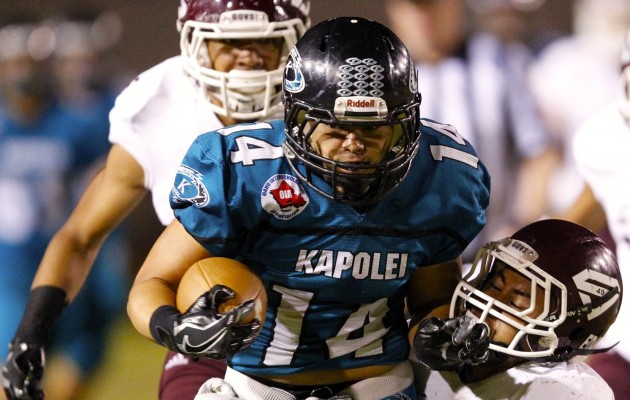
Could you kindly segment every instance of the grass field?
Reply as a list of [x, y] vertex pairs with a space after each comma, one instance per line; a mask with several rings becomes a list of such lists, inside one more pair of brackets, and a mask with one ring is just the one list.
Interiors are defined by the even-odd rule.
[[118, 318], [109, 337], [107, 354], [103, 364], [99, 368], [91, 380], [83, 396], [76, 400], [157, 400], [158, 383], [166, 350], [140, 335], [131, 325], [125, 313]]

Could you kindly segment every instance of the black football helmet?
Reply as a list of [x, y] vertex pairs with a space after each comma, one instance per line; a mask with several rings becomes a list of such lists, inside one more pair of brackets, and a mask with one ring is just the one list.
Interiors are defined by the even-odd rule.
[[[180, 35], [180, 49], [185, 62], [184, 69], [198, 84], [204, 95], [218, 99], [222, 105], [211, 104], [213, 111], [217, 114], [243, 120], [251, 120], [267, 117], [274, 112], [281, 112], [281, 87], [284, 64], [290, 50], [309, 25], [310, 0], [180, 0], [177, 24]], [[283, 40], [283, 45], [280, 63], [277, 69], [271, 71], [261, 70], [233, 70], [227, 73], [216, 71], [211, 64], [206, 45], [208, 40]]]
[[[294, 172], [308, 185], [325, 197], [354, 206], [363, 206], [375, 203], [398, 185], [409, 170], [412, 159], [417, 150], [420, 135], [419, 111], [420, 101], [415, 68], [406, 48], [399, 38], [386, 27], [378, 22], [354, 17], [339, 17], [322, 22], [308, 30], [291, 52], [285, 68], [283, 93], [285, 106], [286, 137], [284, 151]], [[309, 144], [311, 134], [319, 123], [335, 126], [368, 126], [391, 125], [394, 130], [394, 142], [383, 160], [377, 164], [340, 163], [318, 155]]]
[[[526, 226], [515, 233], [512, 237], [489, 243], [480, 249], [470, 271], [457, 288], [452, 298], [450, 316], [475, 315], [482, 323], [489, 317], [499, 319], [515, 328], [518, 332], [512, 342], [505, 347], [494, 343], [490, 345], [490, 350], [512, 356], [543, 361], [565, 361], [576, 355], [592, 354], [602, 350], [590, 349], [607, 331], [616, 318], [621, 304], [623, 289], [620, 271], [614, 254], [600, 238], [582, 226], [564, 220], [542, 220]], [[506, 268], [510, 268], [531, 280], [531, 306], [525, 310], [519, 310], [485, 294], [482, 289], [491, 283], [493, 268], [499, 259]], [[541, 288], [544, 298], [544, 310], [538, 315], [533, 315], [537, 288]]]

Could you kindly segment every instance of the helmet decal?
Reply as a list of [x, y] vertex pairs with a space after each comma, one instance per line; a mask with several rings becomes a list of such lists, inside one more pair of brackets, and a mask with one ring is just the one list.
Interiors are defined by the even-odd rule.
[[[613, 277], [591, 269], [584, 269], [572, 277], [579, 292], [579, 295], [584, 305], [593, 303], [595, 299], [602, 297], [614, 288], [620, 289], [619, 281]], [[616, 293], [602, 305], [594, 308], [587, 314], [587, 318], [590, 320], [599, 316], [616, 304], [620, 297], [620, 293]]]
[[383, 73], [385, 69], [373, 58], [366, 58], [350, 57], [345, 60], [346, 63], [339, 66], [337, 74], [339, 78], [336, 93], [340, 96], [335, 102], [334, 114], [339, 118], [376, 116], [383, 119], [387, 113], [387, 107], [386, 103], [382, 98], [384, 95], [383, 89], [385, 85], [383, 81], [385, 77]]
[[409, 87], [412, 92], [417, 92], [418, 90], [418, 85], [417, 72], [414, 68], [410, 68], [409, 71], [410, 74], [409, 79]]
[[301, 61], [299, 53], [296, 48], [293, 48], [290, 53], [289, 58], [286, 64], [285, 69], [284, 87], [288, 92], [295, 93], [299, 93], [304, 89], [305, 85], [303, 74], [300, 68]]
[[377, 61], [371, 58], [361, 59], [354, 57], [345, 60], [346, 64], [340, 65], [338, 75], [340, 79], [337, 84], [338, 89], [337, 92], [341, 97], [358, 96], [363, 96], [382, 97], [385, 93], [381, 90], [384, 86], [383, 80], [385, 76], [381, 73], [385, 70], [382, 66], [377, 65]]

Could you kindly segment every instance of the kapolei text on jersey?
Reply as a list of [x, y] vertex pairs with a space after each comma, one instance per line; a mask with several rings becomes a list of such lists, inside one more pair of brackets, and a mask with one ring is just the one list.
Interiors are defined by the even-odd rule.
[[344, 271], [350, 271], [352, 278], [360, 280], [366, 279], [377, 280], [392, 280], [404, 277], [406, 272], [407, 267], [408, 253], [380, 253], [358, 252], [357, 254], [347, 251], [319, 250], [311, 250], [301, 249], [298, 258], [295, 268], [295, 272], [302, 272], [308, 274], [322, 274], [329, 277], [340, 279]]

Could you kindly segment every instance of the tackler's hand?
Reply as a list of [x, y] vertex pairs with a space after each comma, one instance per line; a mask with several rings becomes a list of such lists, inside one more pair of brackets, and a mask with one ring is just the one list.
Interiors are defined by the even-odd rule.
[[434, 317], [421, 321], [414, 339], [414, 351], [418, 359], [434, 370], [455, 370], [464, 364], [473, 365], [483, 364], [488, 359], [490, 342], [489, 335], [490, 331], [487, 325], [483, 323], [477, 323], [473, 317], [463, 316], [444, 321]]
[[9, 352], [2, 370], [2, 381], [5, 392], [9, 400], [37, 400], [44, 399], [44, 392], [41, 390], [40, 385], [44, 370], [45, 362], [44, 346], [40, 343], [23, 341], [17, 336], [9, 346]]

